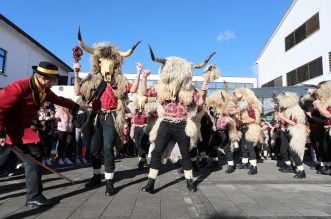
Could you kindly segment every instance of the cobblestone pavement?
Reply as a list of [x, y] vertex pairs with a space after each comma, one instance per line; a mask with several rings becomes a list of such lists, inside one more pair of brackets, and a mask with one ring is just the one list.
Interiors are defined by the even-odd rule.
[[50, 208], [31, 208], [25, 207], [25, 189], [24, 174], [6, 178], [0, 178], [0, 218], [108, 218], [240, 218], [255, 218], [274, 217], [287, 218], [293, 216], [305, 218], [331, 217], [331, 177], [318, 174], [306, 165], [307, 179], [294, 179], [292, 173], [280, 173], [275, 161], [269, 160], [258, 164], [258, 174], [250, 177], [245, 170], [238, 170], [229, 175], [224, 173], [226, 166], [221, 170], [202, 169], [196, 176], [199, 190], [195, 193], [188, 193], [186, 189], [186, 181], [178, 172], [175, 166], [171, 164], [164, 166], [156, 182], [156, 194], [141, 193], [141, 188], [147, 181], [147, 171], [136, 171], [137, 158], [127, 158], [116, 161], [115, 185], [117, 192], [114, 196], [109, 197], [104, 195], [105, 190], [104, 185], [91, 189], [85, 189], [84, 185], [91, 176], [91, 168], [87, 166], [75, 167], [76, 166], [58, 167], [57, 170], [75, 181], [74, 185], [47, 172], [43, 175], [44, 195], [58, 203]]

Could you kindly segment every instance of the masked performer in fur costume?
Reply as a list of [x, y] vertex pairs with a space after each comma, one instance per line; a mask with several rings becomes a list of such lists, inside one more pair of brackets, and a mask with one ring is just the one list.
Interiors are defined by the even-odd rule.
[[206, 101], [207, 106], [215, 108], [215, 114], [213, 117], [213, 122], [216, 130], [213, 136], [212, 146], [217, 147], [217, 150], [221, 150], [225, 155], [227, 159], [228, 168], [225, 172], [229, 174], [235, 172], [235, 167], [233, 159], [234, 146], [234, 142], [238, 142], [239, 138], [238, 133], [236, 127], [236, 123], [234, 119], [230, 117], [227, 113], [228, 109], [235, 107], [235, 105], [231, 98], [228, 95], [226, 91], [222, 90], [223, 91], [217, 91], [208, 97]]
[[[130, 135], [134, 142], [138, 151], [138, 155], [139, 159], [138, 164], [138, 170], [141, 170], [148, 165], [147, 164], [146, 156], [149, 150], [149, 133], [157, 118], [156, 115], [157, 106], [156, 105], [156, 101], [154, 97], [147, 97], [143, 95], [139, 91], [133, 95], [133, 99], [131, 111], [132, 113], [132, 124], [131, 128]], [[144, 70], [144, 74], [150, 74], [149, 70]]]
[[251, 165], [248, 174], [251, 175], [257, 174], [257, 163], [256, 154], [254, 148], [259, 141], [261, 129], [260, 124], [260, 116], [262, 105], [255, 95], [254, 92], [247, 88], [237, 88], [234, 92], [233, 100], [237, 105], [237, 109], [228, 109], [228, 114], [238, 114], [237, 122], [240, 126], [240, 128], [242, 135], [240, 144], [242, 153], [242, 163], [239, 167], [240, 169], [249, 168], [248, 159]]
[[331, 81], [325, 81], [327, 82], [322, 82], [315, 87], [317, 87], [316, 94], [316, 99], [313, 103], [314, 108], [317, 112], [315, 113], [320, 115], [316, 116], [312, 115], [313, 119], [317, 120], [317, 122], [322, 123], [323, 127], [318, 134], [320, 138], [314, 139], [315, 143], [319, 151], [319, 155], [321, 156], [321, 164], [320, 173], [327, 175], [331, 175], [331, 95], [330, 97], [331, 91]]
[[322, 142], [324, 135], [320, 133], [324, 133], [324, 118], [316, 108], [315, 109], [313, 103], [317, 98], [317, 88], [319, 88], [319, 85], [316, 86], [312, 85], [308, 85], [311, 87], [307, 91], [307, 93], [300, 98], [300, 104], [301, 108], [305, 111], [308, 124], [309, 124], [309, 136], [311, 143], [312, 147], [314, 150], [316, 158], [315, 163], [315, 169], [318, 174], [322, 173], [327, 175], [331, 173], [326, 163], [321, 160], [325, 160], [325, 156], [326, 154], [323, 150], [322, 146]]
[[[161, 158], [171, 138], [178, 144], [181, 155], [185, 178], [187, 179], [187, 187], [189, 191], [196, 192], [196, 186], [193, 182], [192, 163], [190, 158], [189, 149], [190, 145], [195, 146], [198, 138], [198, 130], [196, 125], [193, 121], [199, 107], [203, 108], [204, 99], [200, 96], [198, 92], [192, 84], [192, 76], [193, 78], [192, 68], [201, 68], [205, 66], [213, 54], [208, 57], [205, 61], [197, 65], [177, 57], [169, 57], [165, 59], [155, 58], [152, 50], [150, 46], [151, 59], [162, 64], [159, 74], [161, 80], [155, 87], [147, 90], [146, 75], [142, 76], [142, 85], [141, 90], [147, 96], [156, 96], [158, 104], [158, 115], [159, 117], [150, 134], [150, 138], [151, 142], [155, 142], [155, 147], [152, 153], [147, 185], [142, 188], [143, 191], [153, 193], [155, 180], [158, 174], [159, 169], [161, 165]], [[205, 96], [208, 85], [204, 83], [201, 89]]]
[[[302, 162], [305, 148], [306, 140], [307, 136], [305, 127], [306, 117], [304, 112], [299, 105], [299, 98], [297, 94], [292, 92], [283, 92], [276, 97], [278, 105], [280, 112], [276, 112], [275, 116], [285, 127], [285, 131], [281, 130], [280, 136], [281, 140], [281, 153], [286, 165], [285, 167], [290, 173], [291, 169], [291, 163], [289, 158], [289, 154], [297, 167], [298, 173], [293, 177], [298, 178], [305, 178], [306, 176]], [[289, 149], [286, 151], [285, 149]]]
[[[192, 163], [193, 171], [196, 172], [200, 171], [198, 163], [198, 157], [199, 151], [202, 156], [203, 157], [201, 158], [206, 160], [206, 155], [205, 151], [206, 143], [205, 145], [202, 143], [209, 142], [210, 135], [206, 134], [206, 131], [208, 131], [208, 129], [206, 126], [206, 121], [207, 123], [206, 117], [206, 113], [205, 108], [199, 108], [199, 109], [196, 116], [194, 117], [194, 121], [197, 126], [198, 132], [198, 137], [197, 146], [193, 147], [190, 152], [191, 159]], [[216, 80], [220, 77], [220, 71], [215, 64], [209, 64], [211, 65], [206, 66], [203, 73], [202, 72], [203, 84], [206, 83], [212, 82]], [[183, 168], [181, 168], [178, 172], [183, 173], [184, 172]], [[203, 96], [204, 91], [200, 91], [200, 95]], [[204, 126], [203, 128], [207, 129], [207, 130], [203, 130], [202, 128], [203, 124]], [[179, 154], [178, 152], [179, 156], [180, 158], [180, 152]], [[175, 146], [178, 147], [178, 144]], [[203, 117], [205, 117], [204, 121]], [[205, 140], [202, 138], [206, 138]], [[204, 124], [202, 123], [205, 122]]]
[[[93, 170], [93, 176], [90, 181], [84, 186], [91, 187], [101, 184], [101, 163], [102, 155], [101, 151], [103, 145], [103, 151], [105, 171], [106, 187], [105, 195], [109, 196], [114, 193], [113, 183], [115, 164], [114, 150], [119, 152], [122, 145], [124, 125], [125, 117], [124, 119], [127, 96], [128, 92], [136, 92], [139, 83], [139, 79], [142, 67], [140, 63], [137, 64], [137, 74], [133, 84], [130, 84], [122, 73], [123, 58], [131, 55], [136, 47], [140, 42], [136, 43], [133, 47], [126, 52], [122, 52], [112, 44], [107, 42], [95, 43], [93, 48], [86, 45], [83, 41], [79, 30], [78, 39], [81, 46], [85, 51], [91, 54], [91, 72], [80, 84], [78, 78], [78, 73], [80, 66], [76, 63], [74, 67], [75, 71], [75, 89], [76, 95], [80, 94], [88, 103], [91, 102], [93, 111], [88, 120], [91, 128], [87, 129], [90, 133], [93, 129], [91, 136], [91, 154]], [[83, 127], [81, 132], [84, 132]], [[113, 148], [114, 144], [116, 148]]]

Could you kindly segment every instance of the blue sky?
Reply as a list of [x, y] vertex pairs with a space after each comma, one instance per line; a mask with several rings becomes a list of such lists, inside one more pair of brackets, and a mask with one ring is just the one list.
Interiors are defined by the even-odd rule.
[[[77, 27], [81, 26], [82, 35], [85, 43], [91, 46], [94, 42], [109, 41], [116, 45], [123, 51], [128, 50], [137, 40], [143, 40], [131, 57], [125, 59], [123, 69], [125, 73], [135, 73], [135, 63], [139, 61], [143, 63], [145, 69], [151, 69], [152, 73], [157, 73], [160, 64], [151, 61], [147, 44], [151, 44], [156, 57], [163, 58], [171, 56], [177, 56], [198, 64], [215, 50], [216, 54], [209, 63], [216, 63], [221, 70], [223, 76], [237, 76], [252, 77], [256, 75], [254, 68], [256, 58], [290, 5], [293, 0], [156, 0], [95, 0], [91, 1], [77, 0], [31, 0], [27, 1], [19, 0], [1, 0], [0, 12], [6, 17], [48, 49], [70, 66], [72, 66], [72, 49], [77, 43]], [[83, 71], [89, 71], [89, 54], [84, 53], [81, 62]], [[199, 75], [202, 71], [196, 71], [195, 75]]]

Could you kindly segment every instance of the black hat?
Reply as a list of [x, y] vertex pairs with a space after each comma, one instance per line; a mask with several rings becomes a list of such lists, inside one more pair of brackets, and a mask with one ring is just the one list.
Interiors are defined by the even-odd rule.
[[37, 73], [46, 77], [58, 79], [62, 77], [58, 74], [58, 67], [56, 66], [52, 63], [44, 61], [41, 61], [38, 66], [32, 66], [33, 72], [36, 73]]

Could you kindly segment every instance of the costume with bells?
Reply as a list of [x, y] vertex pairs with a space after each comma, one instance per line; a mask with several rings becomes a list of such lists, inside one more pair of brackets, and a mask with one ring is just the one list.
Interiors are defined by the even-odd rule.
[[[91, 135], [91, 154], [93, 170], [94, 175], [86, 187], [92, 187], [101, 183], [101, 179], [102, 147], [103, 147], [104, 164], [105, 168], [106, 190], [105, 194], [109, 196], [114, 193], [113, 182], [115, 166], [115, 160], [114, 151], [119, 152], [123, 144], [124, 136], [124, 129], [125, 119], [124, 114], [128, 97], [126, 96], [130, 91], [135, 92], [138, 86], [140, 73], [139, 71], [132, 85], [128, 82], [126, 78], [122, 73], [123, 58], [131, 55], [136, 47], [140, 42], [136, 43], [133, 47], [126, 52], [122, 52], [116, 47], [110, 43], [106, 42], [95, 43], [92, 49], [83, 42], [79, 29], [78, 35], [78, 39], [81, 46], [84, 50], [91, 54], [91, 73], [80, 83], [80, 93], [87, 103], [91, 102], [93, 111], [89, 117], [86, 125], [82, 129], [83, 134]], [[79, 86], [77, 83], [75, 86]]]
[[283, 158], [285, 162], [285, 166], [280, 170], [283, 172], [292, 172], [290, 157], [292, 158], [297, 168], [298, 172], [294, 177], [297, 178], [305, 178], [306, 176], [302, 162], [306, 143], [307, 135], [305, 127], [306, 117], [305, 113], [299, 105], [299, 98], [297, 94], [292, 92], [281, 92], [276, 98], [280, 112], [282, 114], [276, 113], [276, 117], [279, 119], [285, 128], [280, 131], [281, 149], [281, 153]]
[[[189, 153], [190, 149], [190, 145], [195, 147], [198, 137], [198, 129], [194, 119], [199, 107], [202, 107], [203, 101], [198, 92], [192, 84], [192, 76], [193, 78], [192, 68], [201, 68], [205, 66], [214, 53], [209, 56], [205, 61], [200, 64], [196, 65], [178, 57], [169, 57], [165, 59], [155, 58], [152, 50], [150, 46], [151, 59], [162, 64], [159, 74], [161, 79], [158, 84], [146, 91], [146, 96], [156, 96], [158, 104], [158, 119], [155, 124], [150, 133], [150, 141], [155, 143], [155, 147], [152, 153], [147, 185], [142, 188], [143, 191], [152, 193], [154, 190], [154, 183], [161, 165], [161, 158], [168, 144], [171, 139], [178, 144], [182, 160], [185, 178], [187, 179], [187, 187], [189, 191], [196, 191], [196, 187], [193, 181], [192, 164]], [[146, 79], [142, 85], [142, 92], [146, 90]]]
[[[261, 129], [260, 124], [260, 114], [262, 109], [262, 105], [255, 95], [254, 92], [247, 88], [237, 88], [234, 92], [233, 98], [237, 106], [239, 113], [238, 117], [240, 125], [240, 130], [242, 134], [240, 143], [242, 155], [242, 163], [239, 167], [240, 169], [249, 168], [248, 161], [249, 157], [250, 169], [248, 173], [249, 175], [257, 174], [257, 165], [256, 154], [254, 148], [259, 141]], [[251, 120], [251, 122], [245, 123], [242, 122], [246, 120]]]

